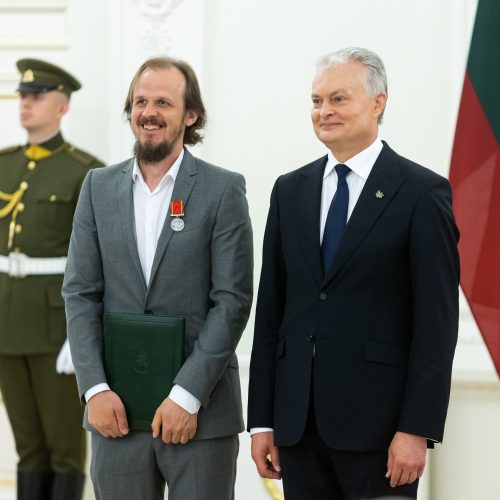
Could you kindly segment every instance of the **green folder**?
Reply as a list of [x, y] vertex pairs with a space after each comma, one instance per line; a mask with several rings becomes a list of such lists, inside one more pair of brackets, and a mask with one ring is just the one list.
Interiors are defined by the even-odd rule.
[[151, 431], [151, 424], [156, 410], [163, 400], [168, 396], [173, 385], [173, 381], [183, 363], [185, 318], [178, 316], [160, 316], [149, 314], [110, 313], [105, 314], [104, 331], [104, 348], [105, 370], [108, 384], [112, 390], [118, 394], [124, 404], [130, 430]]

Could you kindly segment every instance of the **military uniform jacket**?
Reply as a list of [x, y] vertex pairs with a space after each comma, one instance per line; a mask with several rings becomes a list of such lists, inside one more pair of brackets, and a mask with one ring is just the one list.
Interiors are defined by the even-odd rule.
[[[9, 229], [13, 220], [12, 213], [0, 219], [0, 255], [6, 256], [11, 252], [23, 253], [30, 257], [62, 257], [67, 255], [72, 226], [73, 216], [81, 185], [88, 169], [103, 165], [97, 159], [65, 142], [60, 134], [41, 146], [51, 151], [52, 155], [39, 160], [30, 159], [27, 155], [27, 146], [13, 147], [0, 151], [0, 192], [9, 194], [18, 191], [22, 182], [25, 189], [15, 216], [15, 232], [9, 237]], [[63, 275], [33, 275], [22, 278], [15, 278], [0, 272], [0, 353], [13, 355], [49, 353], [59, 350], [66, 337], [66, 325], [63, 300], [61, 294]], [[0, 210], [5, 207], [6, 201], [0, 201]]]

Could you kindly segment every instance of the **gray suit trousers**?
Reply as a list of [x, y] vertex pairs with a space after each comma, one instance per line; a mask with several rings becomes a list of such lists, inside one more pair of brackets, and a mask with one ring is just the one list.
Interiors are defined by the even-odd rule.
[[234, 487], [236, 475], [236, 463], [239, 447], [238, 435], [211, 439], [193, 440], [184, 445], [180, 444], [165, 445], [160, 438], [153, 439], [150, 433], [136, 431], [123, 438], [106, 438], [96, 433], [92, 433], [92, 451], [91, 474], [96, 500], [164, 500], [165, 483], [168, 485], [168, 500], [234, 500]]

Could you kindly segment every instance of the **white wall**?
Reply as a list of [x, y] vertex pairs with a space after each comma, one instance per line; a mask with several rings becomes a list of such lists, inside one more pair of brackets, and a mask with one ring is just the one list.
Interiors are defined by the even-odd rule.
[[[82, 80], [85, 87], [72, 98], [72, 109], [63, 126], [67, 137], [76, 144], [113, 163], [129, 156], [132, 138], [121, 112], [125, 94], [133, 72], [146, 57], [164, 52], [189, 60], [199, 75], [209, 118], [205, 143], [194, 152], [207, 160], [245, 174], [255, 237], [255, 283], [257, 288], [262, 240], [270, 190], [277, 176], [324, 154], [325, 150], [315, 137], [309, 119], [311, 81], [318, 56], [347, 45], [363, 45], [379, 53], [385, 62], [389, 80], [389, 102], [380, 136], [399, 152], [446, 176], [448, 169], [468, 48], [477, 0], [285, 0], [0, 0], [0, 96], [16, 87], [15, 60], [21, 57], [42, 57], [64, 65]], [[490, 359], [465, 303], [461, 306], [460, 340], [455, 361], [455, 382], [444, 445], [432, 453], [429, 481], [430, 500], [499, 499], [496, 481], [479, 480], [487, 473], [496, 478], [498, 467], [498, 381]], [[0, 99], [0, 147], [25, 140], [23, 131], [17, 127], [17, 101]], [[255, 476], [243, 441], [237, 499], [268, 498]], [[0, 487], [12, 479], [12, 470], [5, 464], [14, 462], [5, 427], [0, 418]], [[253, 316], [237, 351], [245, 360], [251, 351]], [[475, 439], [474, 425], [481, 426], [481, 439]], [[461, 444], [475, 448], [459, 453]], [[7, 448], [12, 462], [5, 461]], [[476, 457], [487, 457], [480, 465]]]
[[[397, 151], [443, 174], [447, 175], [473, 15], [473, 1], [461, 0], [369, 0], [291, 2], [284, 0], [246, 2], [230, 0], [214, 0], [207, 18], [206, 77], [205, 92], [210, 118], [204, 155], [210, 160], [240, 171], [246, 175], [256, 243], [256, 270], [260, 269], [260, 250], [270, 191], [277, 176], [302, 165], [323, 154], [325, 150], [315, 137], [310, 122], [310, 91], [315, 62], [320, 55], [341, 47], [352, 45], [366, 46], [379, 53], [386, 65], [389, 83], [389, 100], [381, 135]], [[240, 352], [249, 352], [251, 336], [248, 332], [240, 345]]]

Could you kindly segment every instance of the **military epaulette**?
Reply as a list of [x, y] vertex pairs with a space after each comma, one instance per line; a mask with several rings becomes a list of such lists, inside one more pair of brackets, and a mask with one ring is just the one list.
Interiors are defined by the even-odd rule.
[[15, 146], [11, 146], [6, 148], [0, 149], [0, 155], [2, 155], [14, 152], [18, 150], [22, 147], [21, 145], [17, 145]]
[[70, 144], [66, 143], [65, 151], [77, 161], [85, 166], [88, 166], [95, 162], [99, 161], [92, 156], [76, 148]]

